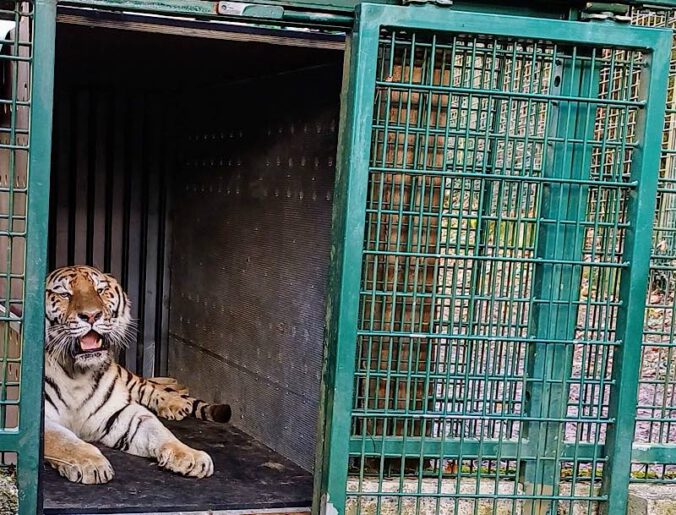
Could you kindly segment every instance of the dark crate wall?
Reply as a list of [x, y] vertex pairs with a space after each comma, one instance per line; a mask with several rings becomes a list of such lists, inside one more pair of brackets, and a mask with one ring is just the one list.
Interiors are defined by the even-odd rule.
[[162, 355], [161, 342], [166, 340], [166, 316], [169, 300], [165, 287], [168, 277], [168, 262], [167, 187], [174, 161], [169, 141], [172, 135], [168, 128], [166, 99], [156, 93], [120, 92], [105, 87], [59, 83], [56, 90], [53, 147], [52, 214], [50, 222], [50, 269], [70, 264], [90, 264], [115, 275], [129, 294], [132, 304], [132, 315], [138, 322], [138, 331], [134, 343], [128, 347], [122, 359], [126, 366], [139, 373], [150, 375], [161, 369]]
[[200, 95], [211, 108], [207, 113], [189, 109], [184, 115], [188, 122], [181, 132], [181, 164], [172, 193], [173, 223], [169, 360], [169, 374], [190, 383], [192, 391], [203, 398], [232, 403], [234, 424], [307, 469], [312, 469], [319, 396], [326, 287], [329, 258], [331, 211], [336, 152], [341, 71], [338, 63], [328, 66], [236, 83]]
[[[238, 79], [331, 63], [341, 63], [342, 52], [298, 47], [173, 36], [76, 26], [60, 23], [57, 30], [57, 50], [53, 144], [49, 260], [49, 268], [71, 264], [91, 264], [117, 275], [130, 296], [140, 330], [122, 358], [129, 368], [145, 375], [167, 374], [167, 332], [171, 237], [169, 185], [175, 174], [176, 144], [181, 129], [177, 126], [183, 115], [177, 110], [181, 100], [186, 101], [197, 118], [208, 115], [220, 104], [223, 118], [229, 118], [228, 110], [242, 100], [215, 87], [209, 97], [203, 85], [226, 84]], [[213, 62], [229, 63], [225, 66], [213, 66]], [[186, 178], [179, 174], [177, 182]]]

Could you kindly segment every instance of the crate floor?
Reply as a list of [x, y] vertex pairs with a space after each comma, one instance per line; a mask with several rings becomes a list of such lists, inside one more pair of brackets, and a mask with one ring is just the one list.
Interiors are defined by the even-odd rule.
[[68, 482], [46, 464], [42, 476], [45, 514], [141, 513], [145, 512], [215, 510], [238, 510], [301, 507], [310, 507], [312, 496], [312, 475], [232, 426], [193, 420], [185, 420], [180, 422], [164, 422], [180, 440], [191, 446], [208, 452], [214, 461], [215, 471], [213, 477], [202, 479], [185, 478], [159, 469], [154, 461], [129, 455], [120, 451], [102, 448], [103, 452], [110, 461], [115, 471], [115, 479], [104, 485], [84, 485]]

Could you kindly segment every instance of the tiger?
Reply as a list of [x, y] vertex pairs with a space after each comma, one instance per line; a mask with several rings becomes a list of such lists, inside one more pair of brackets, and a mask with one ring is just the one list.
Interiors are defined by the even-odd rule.
[[90, 266], [68, 266], [53, 270], [46, 279], [45, 306], [44, 453], [44, 460], [69, 481], [86, 484], [102, 484], [113, 480], [114, 471], [110, 463], [94, 443], [123, 451], [133, 455], [156, 459], [159, 467], [188, 477], [201, 478], [211, 476], [214, 471], [213, 461], [206, 452], [189, 447], [177, 439], [158, 419], [180, 420], [186, 417], [225, 423], [231, 418], [231, 407], [227, 404], [210, 404], [190, 396], [173, 381], [158, 381], [142, 378], [118, 364], [115, 357], [133, 336], [133, 323], [128, 295], [113, 276]]

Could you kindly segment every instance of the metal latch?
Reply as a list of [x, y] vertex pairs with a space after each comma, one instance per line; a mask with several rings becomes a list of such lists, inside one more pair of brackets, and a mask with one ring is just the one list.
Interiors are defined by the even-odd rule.
[[238, 16], [255, 18], [276, 19], [282, 19], [284, 16], [284, 8], [280, 6], [246, 3], [242, 2], [220, 1], [217, 6], [217, 14], [225, 16]]
[[625, 4], [600, 2], [587, 2], [581, 13], [581, 20], [585, 20], [592, 21], [596, 20], [601, 21], [611, 21], [623, 23], [628, 23], [632, 20], [629, 14], [629, 6]]
[[453, 0], [402, 0], [402, 5], [415, 5], [430, 4], [434, 4], [440, 6], [453, 6]]

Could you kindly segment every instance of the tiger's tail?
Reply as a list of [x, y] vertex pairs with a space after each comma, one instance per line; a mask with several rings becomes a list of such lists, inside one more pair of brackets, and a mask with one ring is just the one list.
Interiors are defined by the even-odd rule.
[[190, 416], [200, 420], [212, 421], [214, 422], [227, 423], [231, 419], [232, 411], [229, 404], [211, 404], [198, 399], [194, 399]]

